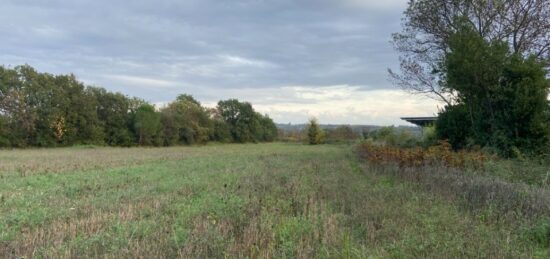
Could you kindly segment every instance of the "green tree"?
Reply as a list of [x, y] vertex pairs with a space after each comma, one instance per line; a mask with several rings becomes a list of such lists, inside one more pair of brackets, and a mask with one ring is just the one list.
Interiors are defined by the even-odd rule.
[[225, 121], [216, 119], [213, 122], [212, 140], [217, 141], [224, 143], [232, 142], [233, 141], [231, 133], [231, 130], [229, 126]]
[[160, 114], [155, 111], [155, 107], [149, 104], [142, 104], [137, 110], [134, 119], [134, 126], [137, 133], [139, 145], [151, 145], [157, 143], [156, 139], [160, 131], [161, 121]]
[[7, 128], [7, 138], [11, 144], [16, 147], [23, 147], [33, 145], [33, 141], [37, 128], [38, 114], [38, 110], [33, 104], [33, 100], [37, 98], [28, 91], [33, 90], [34, 80], [36, 73], [33, 69], [27, 66], [19, 66], [13, 69], [9, 69], [2, 67], [0, 70], [0, 92], [0, 113], [5, 117], [5, 128]]
[[260, 128], [259, 133], [258, 140], [263, 141], [269, 142], [273, 141], [277, 138], [278, 134], [278, 130], [275, 124], [271, 118], [267, 115], [263, 115], [259, 113], [255, 113], [258, 118], [259, 128]]
[[0, 114], [0, 147], [10, 147], [11, 145], [9, 135], [8, 136], [9, 130], [6, 117]]
[[54, 75], [46, 73], [40, 73], [28, 65], [12, 68], [0, 67], [0, 146], [26, 147], [31, 146], [52, 146], [80, 144], [106, 144], [114, 146], [151, 145], [166, 145], [202, 143], [212, 140], [227, 142], [235, 141], [242, 142], [273, 141], [277, 134], [276, 126], [270, 118], [255, 112], [251, 105], [234, 100], [222, 101], [216, 109], [206, 109], [191, 95], [180, 95], [158, 113], [153, 106], [138, 98], [131, 98], [120, 93], [109, 92], [105, 88], [86, 86], [73, 75]]
[[99, 120], [104, 131], [105, 143], [114, 146], [130, 146], [134, 144], [135, 136], [131, 130], [132, 124], [131, 112], [133, 107], [131, 100], [122, 94], [109, 92], [102, 88], [90, 88], [97, 100], [97, 105], [96, 109]]
[[511, 52], [526, 57], [533, 55], [540, 59], [550, 63], [550, 7], [548, 0], [416, 0], [409, 0], [403, 19], [403, 30], [393, 35], [393, 42], [395, 49], [401, 53], [400, 60], [400, 74], [390, 70], [390, 75], [396, 85], [407, 91], [418, 94], [424, 94], [444, 102], [448, 105], [454, 104], [455, 92], [446, 83], [444, 70], [445, 66], [443, 61], [449, 49], [451, 35], [457, 32], [465, 21], [478, 36], [489, 42], [502, 41], [510, 48]]
[[61, 145], [84, 144], [100, 144], [104, 143], [104, 130], [99, 119], [97, 111], [98, 101], [89, 89], [76, 79], [74, 75], [64, 76], [56, 76], [54, 80], [57, 94], [52, 99], [50, 111], [51, 116], [47, 124], [53, 127], [56, 142]]
[[465, 104], [456, 104], [458, 105], [447, 106], [440, 112], [435, 125], [436, 134], [438, 139], [446, 140], [452, 145], [454, 149], [460, 149], [468, 147], [472, 143], [471, 139], [473, 127], [472, 126], [471, 119], [468, 108]]
[[234, 141], [243, 143], [246, 142], [253, 142], [260, 141], [259, 133], [259, 119], [256, 112], [253, 109], [251, 104], [246, 102], [240, 102], [236, 99], [230, 99], [228, 100], [218, 102], [217, 108], [220, 115], [229, 126], [232, 138]]
[[96, 111], [96, 99], [87, 93], [85, 86], [72, 75], [60, 75], [56, 76], [45, 73], [39, 73], [30, 66], [18, 66], [13, 69], [0, 68], [0, 113], [4, 114], [5, 119], [6, 137], [13, 146], [43, 146], [66, 145], [97, 140], [102, 138], [101, 130]]
[[313, 118], [311, 118], [308, 125], [307, 129], [308, 143], [312, 145], [323, 144], [325, 140], [325, 134], [318, 123], [317, 119]]
[[[454, 109], [452, 117], [463, 118], [465, 108], [467, 115], [467, 123], [471, 125], [470, 136], [477, 145], [494, 147], [504, 155], [511, 156], [513, 150], [518, 149], [523, 152], [529, 152], [538, 151], [548, 143], [546, 132], [547, 122], [544, 115], [548, 108], [547, 101], [549, 82], [546, 78], [546, 71], [543, 63], [533, 56], [524, 59], [520, 54], [510, 52], [506, 43], [497, 40], [489, 42], [484, 39], [468, 24], [464, 23], [460, 28], [458, 32], [452, 35], [449, 42], [450, 50], [445, 60], [446, 84], [457, 93], [457, 103], [465, 107], [458, 109]], [[439, 121], [438, 126], [441, 135], [445, 135], [445, 129], [456, 128]], [[450, 119], [445, 123], [452, 123]], [[463, 140], [456, 142], [463, 144]]]
[[210, 135], [210, 131], [213, 126], [206, 109], [195, 99], [189, 95], [181, 95], [176, 98], [176, 100], [161, 110], [164, 142], [165, 145], [172, 145], [178, 143], [186, 144], [203, 143], [208, 142]]

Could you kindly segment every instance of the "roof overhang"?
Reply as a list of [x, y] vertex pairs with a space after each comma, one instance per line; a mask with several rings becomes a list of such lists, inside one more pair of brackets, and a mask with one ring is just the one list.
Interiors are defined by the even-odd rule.
[[423, 127], [431, 125], [437, 120], [437, 117], [402, 117], [401, 119], [418, 126]]

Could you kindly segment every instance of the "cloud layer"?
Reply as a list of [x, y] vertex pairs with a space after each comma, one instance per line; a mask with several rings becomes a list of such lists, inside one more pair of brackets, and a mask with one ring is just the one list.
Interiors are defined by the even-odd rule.
[[409, 96], [397, 91], [388, 83], [386, 69], [397, 65], [397, 55], [389, 44], [390, 34], [399, 30], [401, 14], [405, 7], [406, 0], [371, 1], [367, 0], [250, 0], [216, 1], [212, 0], [112, 1], [101, 0], [49, 1], [9, 0], [4, 2], [0, 11], [0, 31], [4, 37], [0, 44], [0, 63], [7, 65], [29, 64], [42, 71], [53, 73], [74, 73], [83, 81], [127, 94], [138, 96], [155, 103], [170, 101], [179, 93], [190, 93], [207, 104], [230, 96], [249, 101], [281, 122], [300, 122], [312, 115], [320, 116], [321, 121], [335, 123], [388, 124], [399, 123], [399, 115], [430, 115], [437, 110], [434, 102]]

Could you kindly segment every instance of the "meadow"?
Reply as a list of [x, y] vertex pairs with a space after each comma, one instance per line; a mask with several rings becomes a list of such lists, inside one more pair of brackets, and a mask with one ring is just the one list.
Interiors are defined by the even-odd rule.
[[156, 148], [113, 148], [86, 146], [54, 149], [0, 150], [0, 258], [64, 258], [87, 257], [118, 258], [385, 258], [437, 257], [550, 258], [549, 244], [545, 243], [546, 228], [535, 228], [542, 218], [511, 221], [494, 217], [494, 207], [488, 206], [473, 210], [464, 205], [464, 199], [428, 185], [434, 180], [418, 174], [403, 175], [395, 166], [373, 164], [357, 155], [353, 145], [321, 145], [313, 146], [289, 143], [210, 145], [205, 146]]

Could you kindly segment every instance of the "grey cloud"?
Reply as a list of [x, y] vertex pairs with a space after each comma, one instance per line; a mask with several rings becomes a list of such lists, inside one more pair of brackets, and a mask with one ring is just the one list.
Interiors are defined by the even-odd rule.
[[[5, 38], [0, 43], [0, 63], [5, 65], [30, 64], [40, 70], [55, 73], [74, 73], [87, 82], [157, 102], [171, 100], [175, 94], [185, 92], [202, 95], [206, 98], [214, 98], [216, 89], [258, 89], [300, 85], [314, 86], [343, 85], [360, 86], [363, 90], [392, 88], [387, 81], [386, 67], [396, 67], [397, 57], [388, 42], [391, 33], [399, 30], [400, 19], [406, 0], [371, 1], [367, 0], [203, 0], [113, 1], [101, 0], [49, 1], [9, 0], [4, 2], [0, 12], [0, 31]], [[208, 88], [215, 93], [204, 93]]]

